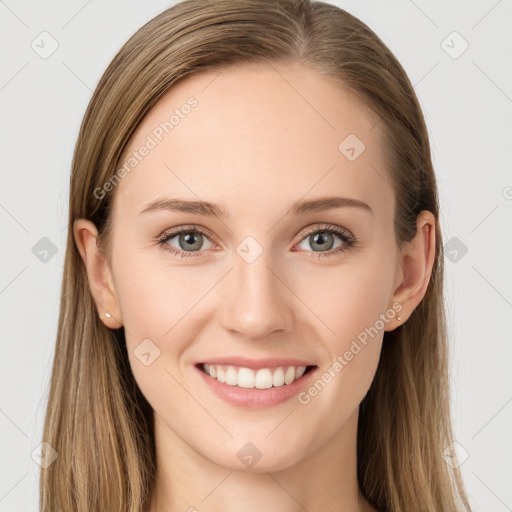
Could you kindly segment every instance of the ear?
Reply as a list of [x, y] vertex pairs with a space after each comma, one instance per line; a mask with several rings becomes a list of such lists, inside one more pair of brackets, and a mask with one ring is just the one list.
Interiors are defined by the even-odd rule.
[[[388, 323], [386, 330], [392, 330], [405, 322], [423, 298], [426, 292], [430, 279], [434, 261], [436, 248], [436, 223], [434, 215], [429, 211], [424, 210], [417, 216], [417, 231], [415, 237], [404, 245], [397, 262], [395, 288], [390, 304], [397, 303], [401, 304], [402, 308], [393, 321]], [[397, 320], [398, 315], [402, 321]]]
[[[101, 319], [106, 326], [112, 329], [120, 328], [123, 324], [118, 300], [114, 286], [110, 266], [106, 258], [101, 252], [97, 245], [97, 240], [98, 232], [96, 226], [90, 221], [86, 219], [78, 219], [74, 221], [73, 228], [75, 241], [82, 259], [86, 267], [90, 289]], [[110, 313], [110, 317], [106, 317], [106, 312]]]

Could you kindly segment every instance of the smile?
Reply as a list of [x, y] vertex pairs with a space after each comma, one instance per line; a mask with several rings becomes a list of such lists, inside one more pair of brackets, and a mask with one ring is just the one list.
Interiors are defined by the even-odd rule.
[[311, 365], [264, 367], [256, 369], [240, 366], [217, 364], [200, 363], [194, 366], [201, 379], [214, 394], [232, 405], [245, 408], [263, 408], [277, 405], [295, 396], [307, 385], [318, 368], [316, 365]]

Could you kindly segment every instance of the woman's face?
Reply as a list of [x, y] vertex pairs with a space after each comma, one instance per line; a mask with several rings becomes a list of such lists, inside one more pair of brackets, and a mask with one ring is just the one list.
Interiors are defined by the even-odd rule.
[[[119, 168], [131, 158], [130, 169], [115, 188], [111, 262], [112, 282], [125, 334], [132, 371], [141, 390], [153, 408], [158, 429], [216, 464], [239, 470], [262, 455], [254, 470], [278, 470], [289, 466], [336, 439], [346, 427], [356, 425], [358, 407], [369, 388], [379, 361], [383, 332], [397, 327], [394, 293], [402, 277], [393, 232], [394, 194], [387, 177], [378, 119], [348, 93], [311, 70], [296, 64], [229, 68], [222, 73], [195, 74], [174, 85], [147, 114], [124, 151]], [[295, 366], [316, 366], [293, 385], [291, 397], [284, 390], [288, 384], [267, 389], [246, 389], [253, 378], [267, 387], [278, 365], [292, 378], [294, 361], [262, 361], [267, 370], [258, 373], [243, 370], [242, 387], [223, 384], [202, 372], [197, 365], [225, 359], [236, 367], [224, 378], [236, 378], [238, 366], [255, 367], [264, 359], [295, 359]], [[165, 200], [183, 202], [208, 202], [217, 207], [165, 208]], [[341, 200], [304, 206], [307, 202], [329, 198], [347, 198], [355, 202], [343, 205]], [[158, 200], [161, 207], [149, 207]]]

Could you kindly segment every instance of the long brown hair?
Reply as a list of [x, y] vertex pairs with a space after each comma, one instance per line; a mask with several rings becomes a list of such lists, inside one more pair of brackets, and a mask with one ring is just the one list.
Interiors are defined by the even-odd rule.
[[58, 454], [56, 461], [41, 471], [40, 504], [41, 512], [146, 512], [149, 503], [155, 475], [155, 450], [151, 409], [134, 380], [127, 357], [123, 328], [110, 330], [100, 321], [88, 284], [86, 269], [73, 239], [73, 221], [82, 217], [94, 221], [107, 256], [113, 192], [98, 198], [97, 190], [114, 177], [121, 153], [144, 115], [176, 81], [191, 74], [252, 61], [273, 63], [299, 61], [351, 91], [377, 114], [388, 149], [386, 167], [396, 198], [394, 222], [397, 247], [415, 236], [417, 214], [426, 209], [436, 217], [436, 254], [431, 278], [425, 296], [406, 323], [384, 336], [380, 363], [372, 385], [360, 408], [357, 451], [358, 477], [362, 494], [378, 509], [396, 512], [470, 510], [458, 469], [444, 462], [443, 453], [452, 442], [447, 371], [447, 341], [443, 295], [443, 253], [436, 182], [432, 166], [428, 135], [420, 105], [405, 71], [385, 44], [364, 23], [340, 8], [321, 2], [302, 0], [184, 0], [161, 13], [138, 30], [118, 52], [103, 75], [88, 105], [75, 148], [70, 179], [69, 223], [61, 296], [59, 324], [43, 438]]

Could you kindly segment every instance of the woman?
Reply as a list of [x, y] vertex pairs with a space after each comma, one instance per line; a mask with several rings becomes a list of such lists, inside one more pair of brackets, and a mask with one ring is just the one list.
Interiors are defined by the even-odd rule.
[[366, 25], [343, 10], [325, 3], [294, 0], [186, 0], [168, 9], [139, 29], [116, 55], [97, 86], [82, 123], [72, 165], [68, 237], [58, 336], [43, 438], [59, 455], [41, 474], [41, 511], [121, 511], [238, 510], [449, 511], [470, 510], [456, 463], [444, 462], [453, 442], [450, 421], [443, 288], [443, 255], [436, 184], [424, 119], [411, 83], [392, 53]]

